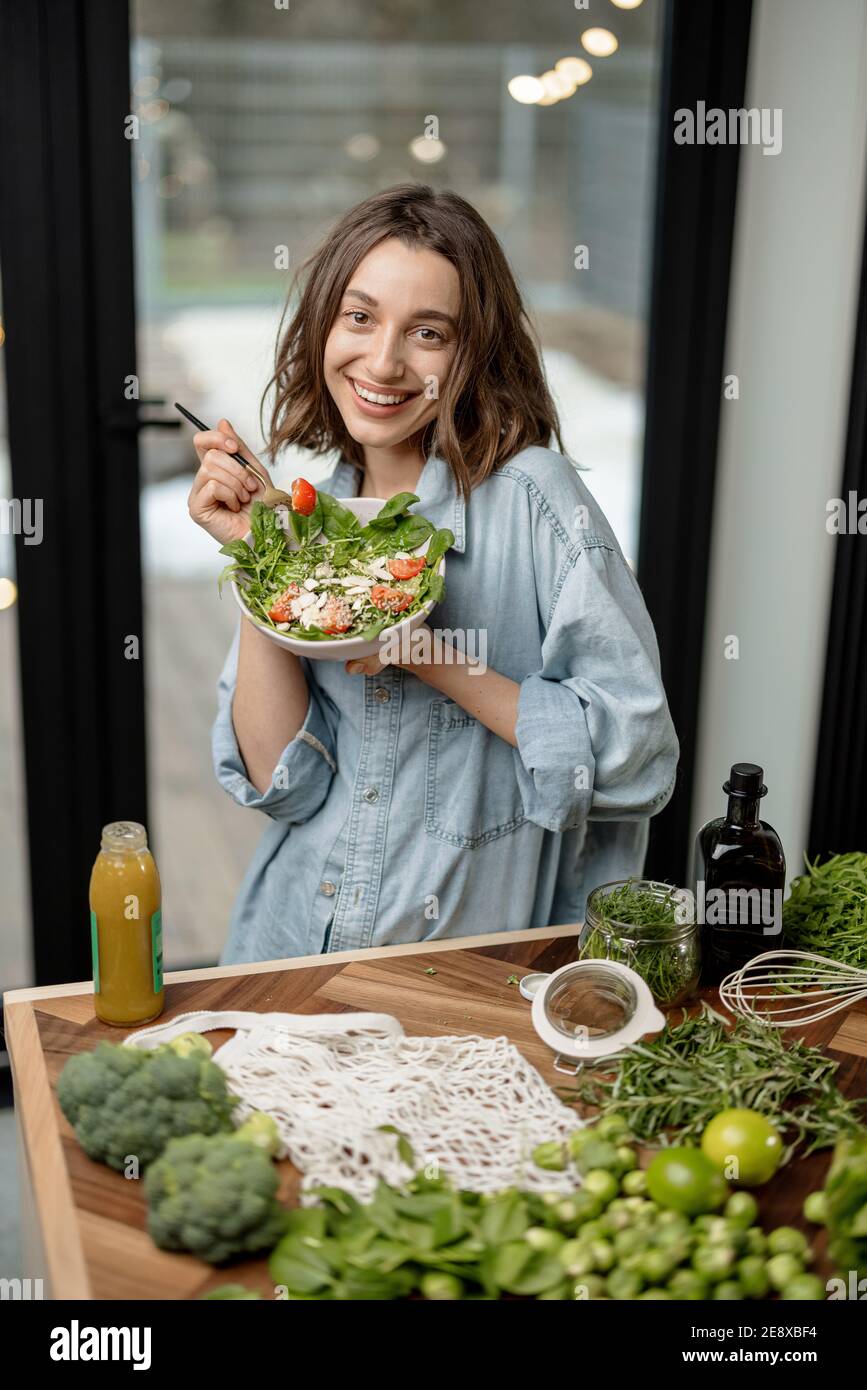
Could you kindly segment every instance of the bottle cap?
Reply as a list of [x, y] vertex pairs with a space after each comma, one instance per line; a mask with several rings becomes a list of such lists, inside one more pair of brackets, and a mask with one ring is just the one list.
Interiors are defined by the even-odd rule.
[[103, 850], [116, 853], [137, 852], [147, 848], [147, 834], [144, 826], [138, 823], [130, 822], [114, 822], [104, 827], [102, 833], [101, 846]]
[[723, 784], [723, 791], [730, 796], [757, 797], [762, 797], [766, 795], [767, 789], [763, 782], [763, 769], [755, 764], [743, 762], [732, 765], [729, 780]]

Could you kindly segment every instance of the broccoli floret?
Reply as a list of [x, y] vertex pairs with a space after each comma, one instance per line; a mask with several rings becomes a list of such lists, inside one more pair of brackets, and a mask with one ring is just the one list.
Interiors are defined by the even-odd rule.
[[156, 1245], [169, 1250], [185, 1250], [212, 1264], [220, 1264], [235, 1255], [255, 1252], [273, 1246], [285, 1231], [287, 1213], [277, 1200], [278, 1173], [265, 1152], [245, 1139], [226, 1135], [207, 1136], [196, 1134], [170, 1141], [161, 1157], [149, 1168], [144, 1182], [149, 1209], [148, 1230]]
[[201, 1034], [193, 1032], [187, 1032], [171, 1040], [166, 1046], [177, 1055], [184, 1057], [197, 1054], [203, 1057], [211, 1057], [213, 1049], [209, 1041]]
[[277, 1125], [273, 1117], [265, 1112], [259, 1111], [252, 1111], [235, 1132], [235, 1137], [242, 1138], [262, 1149], [270, 1156], [278, 1156], [282, 1143]]
[[171, 1138], [189, 1134], [208, 1135], [232, 1130], [232, 1111], [239, 1101], [228, 1090], [224, 1073], [212, 1059], [195, 1053], [184, 1058], [166, 1046], [145, 1050], [102, 1042], [90, 1053], [76, 1055], [67, 1062], [58, 1081], [57, 1093], [61, 1109], [75, 1130], [76, 1138], [90, 1158], [122, 1171], [129, 1156], [136, 1156], [142, 1171], [157, 1158]]

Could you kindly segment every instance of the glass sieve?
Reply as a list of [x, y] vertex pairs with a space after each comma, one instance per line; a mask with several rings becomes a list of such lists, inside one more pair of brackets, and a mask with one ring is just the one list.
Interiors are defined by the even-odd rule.
[[[657, 1031], [665, 1026], [665, 1017], [655, 1004], [649, 987], [637, 972], [621, 963], [607, 960], [588, 959], [567, 964], [549, 975], [534, 996], [531, 1015], [534, 1028], [541, 1039], [557, 1053], [554, 1065], [559, 1070], [574, 1074], [582, 1063], [614, 1055], [638, 1040], [647, 1033]], [[565, 1066], [565, 1058], [577, 1065]]]

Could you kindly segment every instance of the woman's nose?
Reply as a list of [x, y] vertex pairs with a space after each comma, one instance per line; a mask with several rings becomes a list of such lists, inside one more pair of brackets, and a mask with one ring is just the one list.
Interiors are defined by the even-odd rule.
[[401, 351], [401, 339], [399, 333], [382, 330], [371, 345], [370, 371], [383, 383], [390, 382], [403, 375], [404, 369]]

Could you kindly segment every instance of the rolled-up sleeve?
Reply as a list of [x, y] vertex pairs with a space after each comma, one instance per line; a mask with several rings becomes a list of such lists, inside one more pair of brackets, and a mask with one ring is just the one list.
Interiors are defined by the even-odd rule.
[[516, 729], [517, 774], [527, 819], [557, 833], [577, 826], [587, 819], [634, 820], [649, 817], [663, 808], [673, 789], [679, 748], [661, 680], [655, 633], [636, 582], [623, 557], [608, 545], [588, 545], [568, 565], [542, 645], [542, 668], [521, 682]]
[[212, 749], [215, 772], [220, 784], [239, 805], [262, 811], [277, 821], [300, 823], [310, 819], [325, 801], [336, 769], [336, 716], [308, 676], [310, 701], [303, 725], [281, 754], [272, 774], [270, 785], [263, 795], [249, 780], [237, 741], [232, 718], [232, 707], [237, 679], [238, 639], [237, 634], [218, 682], [218, 711], [212, 733]]

